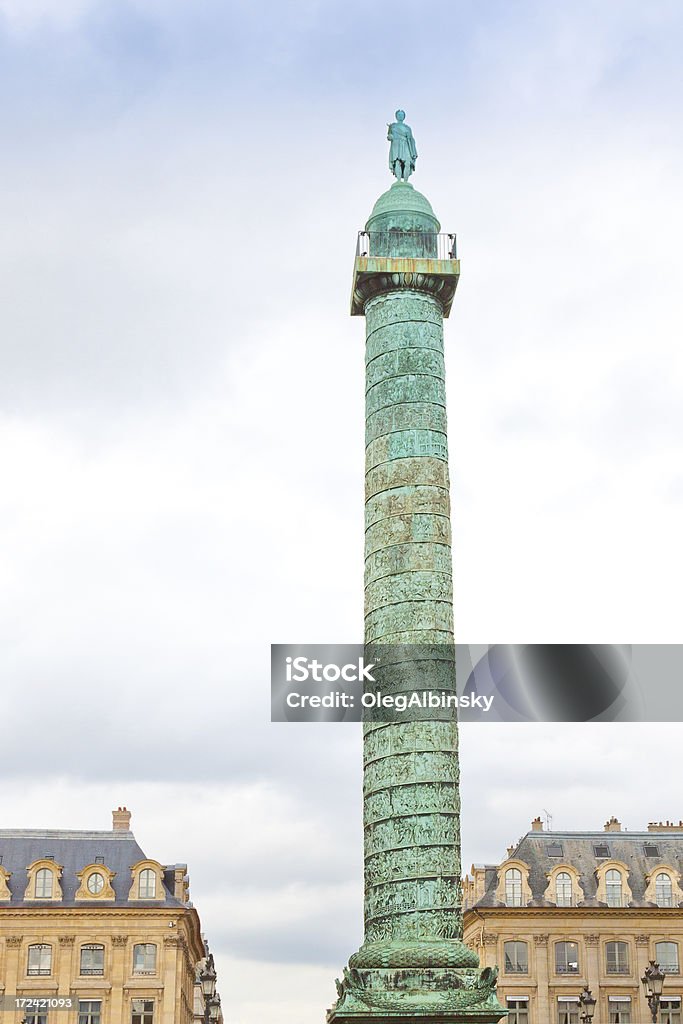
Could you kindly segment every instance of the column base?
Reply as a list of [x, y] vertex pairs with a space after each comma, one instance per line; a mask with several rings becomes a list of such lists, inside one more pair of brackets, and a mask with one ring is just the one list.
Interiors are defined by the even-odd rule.
[[[495, 1024], [508, 1015], [499, 1002], [496, 995], [497, 968], [480, 968], [474, 965], [453, 966], [431, 962], [420, 966], [401, 963], [362, 967], [354, 966], [354, 961], [364, 958], [362, 948], [350, 961], [350, 967], [344, 969], [343, 981], [336, 980], [338, 999], [327, 1015], [327, 1024], [390, 1024], [411, 1019], [437, 1024], [464, 1024], [468, 1022]], [[460, 942], [453, 944], [459, 952], [466, 949]], [[476, 952], [466, 950], [476, 964]]]

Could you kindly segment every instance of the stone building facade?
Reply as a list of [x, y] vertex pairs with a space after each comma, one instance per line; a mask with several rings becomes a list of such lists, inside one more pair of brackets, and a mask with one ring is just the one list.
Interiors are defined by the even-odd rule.
[[579, 1024], [579, 994], [586, 983], [597, 1000], [594, 1024], [639, 1024], [650, 1019], [640, 980], [650, 960], [656, 960], [666, 973], [659, 1024], [681, 1024], [683, 991], [683, 824], [651, 823], [645, 832], [625, 832], [618, 821], [612, 817], [601, 832], [548, 832], [538, 817], [528, 832], [498, 865], [474, 865], [464, 881], [464, 939], [479, 954], [482, 966], [500, 964], [499, 999], [509, 1009], [508, 1024]]
[[198, 915], [189, 899], [189, 883], [186, 864], [164, 865], [146, 856], [130, 830], [130, 814], [124, 807], [114, 811], [112, 831], [0, 830], [0, 996], [7, 1024], [144, 1024], [193, 1024], [198, 968], [206, 954]]

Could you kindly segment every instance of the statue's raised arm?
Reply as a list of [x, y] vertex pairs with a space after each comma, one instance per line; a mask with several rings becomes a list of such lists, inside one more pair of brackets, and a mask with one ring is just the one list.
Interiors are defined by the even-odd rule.
[[389, 154], [389, 166], [391, 171], [397, 179], [407, 181], [410, 175], [414, 171], [417, 158], [417, 152], [414, 138], [410, 127], [404, 123], [405, 111], [398, 109], [395, 114], [396, 121], [388, 126], [388, 139], [391, 143]]

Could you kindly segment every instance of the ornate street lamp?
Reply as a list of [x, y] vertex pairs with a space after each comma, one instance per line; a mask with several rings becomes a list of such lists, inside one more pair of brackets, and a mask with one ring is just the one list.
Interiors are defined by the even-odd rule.
[[665, 975], [660, 969], [659, 965], [655, 960], [650, 960], [649, 965], [644, 974], [641, 980], [650, 1011], [652, 1015], [652, 1021], [656, 1024]]
[[212, 999], [210, 1004], [209, 1013], [211, 1024], [215, 1024], [220, 1019], [221, 1007], [221, 999], [219, 994], [216, 994], [214, 998]]
[[214, 966], [213, 955], [209, 953], [204, 968], [199, 974], [199, 979], [204, 999], [204, 1024], [211, 1024], [211, 1011], [216, 990], [216, 984], [217, 974]]
[[579, 1000], [580, 1007], [583, 1012], [581, 1013], [580, 1020], [586, 1024], [591, 1024], [594, 1016], [596, 1001], [592, 994], [590, 989], [586, 985], [580, 995]]

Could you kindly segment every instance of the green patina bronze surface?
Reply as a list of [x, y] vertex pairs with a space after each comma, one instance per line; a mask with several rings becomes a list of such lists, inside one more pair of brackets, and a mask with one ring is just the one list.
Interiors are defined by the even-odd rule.
[[[377, 203], [365, 229], [382, 249], [356, 260], [352, 310], [366, 317], [366, 455], [365, 644], [452, 645], [454, 640], [450, 511], [443, 333], [443, 317], [450, 307], [460, 270], [456, 260], [438, 261], [423, 252], [440, 228], [428, 201], [405, 182], [397, 182]], [[364, 723], [365, 941], [337, 983], [338, 999], [329, 1016], [330, 1022], [419, 1018], [425, 1020], [493, 1024], [506, 1014], [495, 994], [496, 971], [479, 969], [477, 954], [462, 943], [458, 734], [454, 719]], [[430, 271], [415, 271], [418, 262], [432, 262]]]

